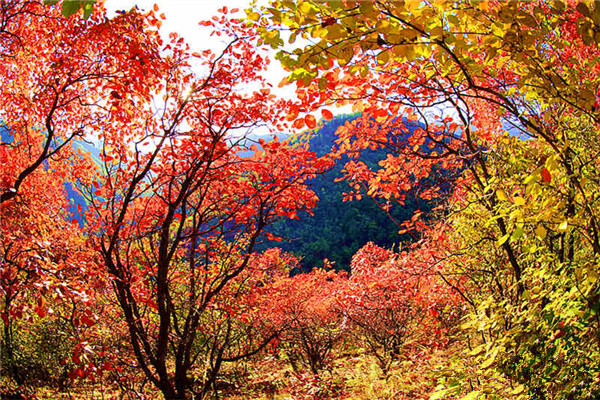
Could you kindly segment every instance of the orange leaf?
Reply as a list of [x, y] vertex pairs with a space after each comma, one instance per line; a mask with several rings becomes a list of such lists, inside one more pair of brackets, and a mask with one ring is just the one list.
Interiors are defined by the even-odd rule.
[[286, 117], [287, 120], [290, 121], [295, 120], [298, 115], [298, 109], [296, 108], [292, 108]]
[[309, 114], [305, 116], [304, 121], [309, 129], [312, 129], [316, 127], [316, 119], [313, 115]]
[[326, 109], [322, 109], [321, 111], [322, 117], [326, 120], [330, 120], [334, 117], [333, 116], [332, 112]]
[[282, 238], [273, 235], [269, 232], [266, 232], [267, 239], [273, 241], [282, 241]]
[[279, 82], [278, 87], [280, 88], [288, 84], [288, 80], [286, 76], [285, 78], [284, 78]]
[[304, 125], [305, 124], [305, 120], [303, 119], [298, 119], [293, 123], [293, 127], [297, 129], [301, 129]]

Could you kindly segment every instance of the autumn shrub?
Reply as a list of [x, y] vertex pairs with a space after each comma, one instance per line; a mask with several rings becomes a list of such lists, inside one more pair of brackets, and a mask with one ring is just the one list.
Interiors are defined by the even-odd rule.
[[345, 274], [316, 269], [312, 273], [296, 275], [275, 283], [275, 288], [278, 292], [272, 311], [280, 321], [282, 331], [279, 340], [279, 346], [284, 352], [295, 372], [301, 374], [305, 368], [315, 375], [319, 375], [322, 370], [330, 368], [337, 351], [347, 333], [347, 326], [342, 315], [335, 308], [337, 286], [346, 279]]
[[350, 323], [352, 332], [358, 341], [364, 343], [370, 353], [376, 358], [383, 373], [387, 375], [393, 363], [406, 358], [417, 346], [428, 346], [433, 347], [446, 345], [449, 339], [446, 325], [452, 321], [446, 321], [441, 312], [444, 309], [456, 321], [460, 312], [456, 296], [426, 268], [429, 264], [426, 259], [419, 259], [423, 255], [416, 250], [397, 253], [379, 247], [369, 242], [352, 259], [352, 274], [340, 291], [339, 312], [347, 318]]

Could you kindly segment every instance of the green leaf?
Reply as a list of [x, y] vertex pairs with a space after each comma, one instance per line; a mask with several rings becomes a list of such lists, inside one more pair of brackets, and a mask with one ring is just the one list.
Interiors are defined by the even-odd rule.
[[78, 12], [81, 6], [81, 1], [65, 1], [62, 5], [62, 14], [66, 17], [68, 18], [74, 14]]
[[84, 19], [88, 19], [91, 14], [92, 14], [94, 6], [95, 1], [86, 1], [83, 5], [83, 15]]
[[598, 279], [598, 274], [594, 266], [587, 268], [587, 276], [588, 280], [592, 283], [595, 283]]
[[524, 233], [524, 229], [521, 227], [517, 227], [513, 232], [511, 236], [512, 239], [514, 240], [518, 240]]

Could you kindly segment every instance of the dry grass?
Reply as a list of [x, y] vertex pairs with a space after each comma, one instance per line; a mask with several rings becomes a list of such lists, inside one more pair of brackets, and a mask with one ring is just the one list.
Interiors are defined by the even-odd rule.
[[[379, 367], [375, 358], [358, 348], [337, 358], [330, 366], [316, 377], [307, 371], [294, 371], [290, 363], [285, 356], [268, 356], [235, 365], [229, 365], [223, 370], [222, 385], [227, 387], [219, 393], [219, 398], [231, 400], [317, 400], [334, 399], [347, 400], [351, 399], [380, 400], [415, 400], [428, 399], [436, 384], [437, 371], [444, 366], [444, 361], [448, 355], [445, 350], [433, 350], [425, 349], [418, 355], [395, 363], [386, 376]], [[131, 399], [146, 400], [163, 399], [158, 392], [151, 390], [150, 385], [146, 385], [141, 396], [114, 387], [88, 384], [75, 385], [68, 392], [60, 392], [47, 388], [38, 388], [33, 399], [80, 400], [104, 400]]]

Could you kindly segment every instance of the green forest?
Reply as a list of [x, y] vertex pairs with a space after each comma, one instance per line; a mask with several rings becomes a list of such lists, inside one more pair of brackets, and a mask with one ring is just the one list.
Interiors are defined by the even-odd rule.
[[[306, 212], [300, 213], [298, 219], [282, 221], [273, 225], [272, 232], [278, 240], [265, 241], [261, 248], [278, 247], [301, 258], [300, 271], [309, 272], [314, 268], [322, 268], [325, 259], [332, 263], [334, 269], [350, 271], [350, 264], [352, 256], [367, 243], [371, 242], [388, 249], [399, 249], [402, 243], [415, 241], [409, 233], [399, 234], [403, 228], [401, 223], [411, 218], [417, 210], [427, 213], [432, 211], [435, 202], [422, 200], [408, 191], [404, 194], [407, 199], [388, 210], [382, 209], [380, 201], [368, 198], [363, 201], [344, 201], [344, 194], [350, 191], [348, 183], [342, 180], [342, 168], [348, 160], [346, 156], [336, 162], [330, 169], [310, 180], [308, 184], [320, 199], [317, 205], [310, 213]], [[321, 157], [335, 149], [335, 130], [356, 118], [351, 115], [340, 115], [312, 130], [299, 133], [299, 139], [292, 138], [288, 140], [302, 140], [309, 143], [309, 149]], [[383, 149], [364, 152], [360, 159], [372, 168], [380, 161], [386, 157], [387, 152]]]

